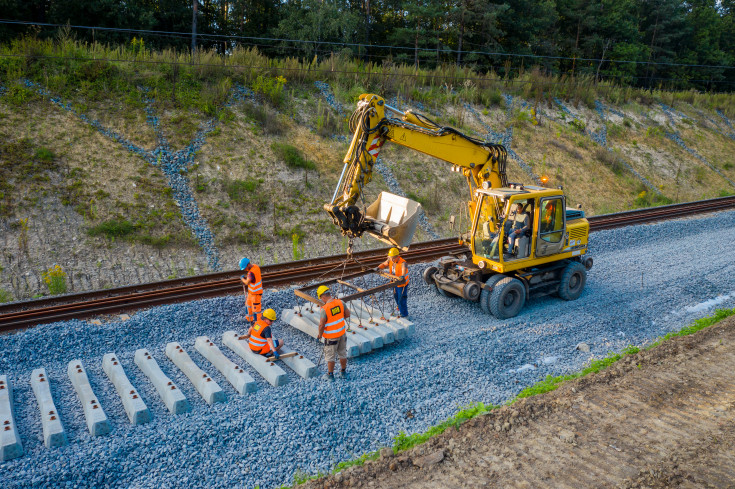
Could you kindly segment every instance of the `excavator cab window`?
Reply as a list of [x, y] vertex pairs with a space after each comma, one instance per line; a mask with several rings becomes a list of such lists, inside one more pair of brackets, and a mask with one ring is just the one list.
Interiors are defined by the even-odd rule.
[[561, 198], [551, 198], [549, 199], [544, 199], [541, 204], [541, 220], [539, 230], [539, 235], [542, 240], [551, 243], [557, 243], [561, 241], [564, 229], [563, 202]]
[[497, 233], [492, 232], [493, 226], [494, 204], [494, 199], [488, 196], [483, 196], [478, 208], [478, 217], [474, 237], [474, 242], [475, 254], [492, 259], [498, 259], [497, 245], [498, 239]]

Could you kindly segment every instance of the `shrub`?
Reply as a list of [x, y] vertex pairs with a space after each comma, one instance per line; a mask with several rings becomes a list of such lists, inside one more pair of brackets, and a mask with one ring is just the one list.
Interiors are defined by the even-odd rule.
[[66, 293], [67, 289], [67, 282], [66, 284], [67, 275], [59, 265], [54, 265], [45, 272], [42, 273], [42, 277], [52, 295], [57, 295]]
[[136, 229], [135, 225], [126, 220], [108, 220], [90, 228], [86, 231], [89, 236], [104, 236], [109, 238], [122, 237], [126, 236], [134, 232]]
[[11, 293], [3, 289], [0, 289], [0, 303], [12, 302], [13, 298], [11, 294]]
[[253, 89], [255, 92], [263, 94], [274, 106], [280, 106], [283, 101], [283, 88], [286, 82], [286, 78], [279, 76], [272, 78], [265, 76], [259, 75], [253, 83]]
[[316, 170], [316, 166], [313, 161], [305, 159], [299, 149], [291, 145], [283, 143], [273, 143], [271, 148], [278, 157], [290, 168], [301, 168], [305, 170]]
[[578, 119], [575, 119], [567, 123], [571, 126], [571, 127], [580, 133], [584, 134], [586, 129], [586, 124], [582, 121]]
[[617, 175], [619, 176], [623, 174], [624, 170], [624, 166], [616, 154], [603, 148], [597, 148], [595, 151], [595, 155], [597, 159]]

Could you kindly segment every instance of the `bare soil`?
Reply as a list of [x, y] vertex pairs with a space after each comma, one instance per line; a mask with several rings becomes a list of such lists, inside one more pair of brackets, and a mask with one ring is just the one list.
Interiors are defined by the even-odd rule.
[[512, 487], [599, 488], [735, 488], [735, 384], [732, 379], [735, 363], [735, 318], [729, 318], [694, 335], [673, 339], [651, 350], [626, 357], [606, 370], [565, 384], [555, 391], [523, 400], [468, 421], [458, 429], [452, 428], [422, 445], [398, 455], [384, 454], [381, 459], [348, 469], [331, 477], [308, 482], [303, 487], [314, 488], [357, 487], [402, 488]]

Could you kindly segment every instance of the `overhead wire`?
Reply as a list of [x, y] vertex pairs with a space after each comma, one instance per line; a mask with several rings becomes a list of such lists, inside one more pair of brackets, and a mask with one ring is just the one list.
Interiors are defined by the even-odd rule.
[[[622, 64], [653, 65], [700, 68], [733, 69], [735, 66], [729, 65], [720, 65], [631, 60], [623, 60], [531, 54], [513, 53], [498, 51], [490, 51], [443, 49], [439, 52], [459, 54], [477, 54], [502, 57], [560, 60], [618, 63]], [[337, 41], [323, 41], [257, 36], [244, 36], [228, 34], [197, 33], [197, 37], [205, 36], [211, 39], [243, 39], [261, 41], [288, 42], [293, 43], [311, 44], [315, 45], [320, 44], [350, 47], [357, 47], [391, 49], [428, 52], [436, 52], [437, 48], [424, 48], [413, 46], [401, 46], [377, 44], [371, 44]], [[8, 19], [0, 19], [0, 24], [19, 25], [32, 25], [48, 27], [67, 27], [77, 29], [132, 33], [143, 33], [149, 35], [173, 35], [190, 38], [191, 32], [171, 31], [93, 26], [47, 23]]]

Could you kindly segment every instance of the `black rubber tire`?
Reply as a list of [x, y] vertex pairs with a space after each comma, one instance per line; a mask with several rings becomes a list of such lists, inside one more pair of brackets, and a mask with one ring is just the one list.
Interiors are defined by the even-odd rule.
[[435, 282], [433, 278], [434, 272], [435, 274], [438, 269], [437, 268], [432, 266], [425, 269], [422, 275], [422, 277], [425, 283], [430, 286], [435, 284]]
[[[493, 291], [483, 288], [481, 293], [480, 300], [480, 306], [483, 312], [487, 314], [492, 314], [490, 310], [490, 297]], [[485, 286], [490, 287], [494, 289], [495, 285], [501, 280], [508, 277], [502, 274], [493, 275], [485, 281]]]
[[563, 270], [561, 274], [559, 287], [557, 293], [560, 298], [568, 301], [575, 300], [582, 294], [586, 281], [586, 270], [585, 266], [578, 262], [570, 262]]
[[491, 313], [498, 319], [506, 319], [516, 316], [520, 312], [524, 305], [526, 300], [526, 290], [524, 284], [516, 278], [511, 277], [508, 277], [498, 282], [490, 296], [489, 304]]

